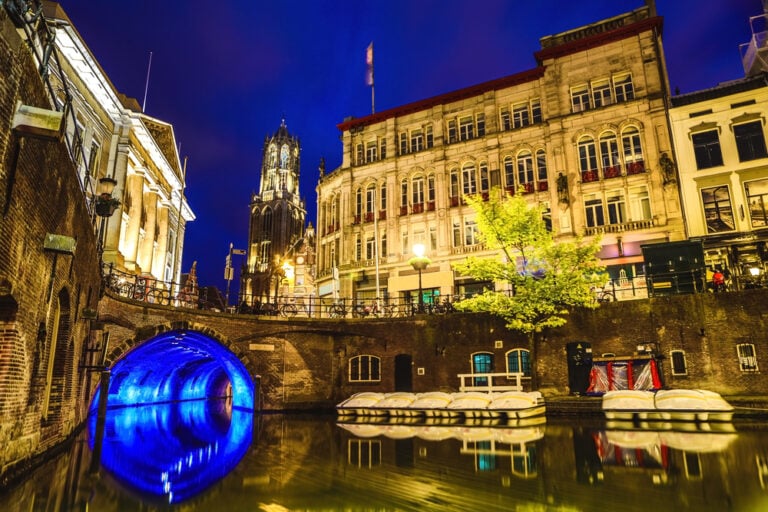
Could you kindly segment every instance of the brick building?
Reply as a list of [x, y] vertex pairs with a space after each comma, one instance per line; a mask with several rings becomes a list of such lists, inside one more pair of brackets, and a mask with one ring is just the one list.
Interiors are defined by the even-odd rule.
[[[422, 272], [424, 299], [431, 302], [438, 295], [472, 293], [487, 284], [454, 274], [450, 264], [471, 254], [491, 256], [478, 241], [473, 211], [461, 201], [463, 195], [493, 193], [494, 188], [504, 194], [523, 193], [531, 203], [543, 206], [557, 239], [566, 240], [578, 235], [602, 236], [601, 258], [612, 278], [631, 278], [641, 272], [641, 244], [686, 238], [676, 181], [665, 180], [659, 164], [662, 153], [672, 151], [666, 117], [667, 79], [661, 40], [662, 20], [646, 7], [542, 39], [536, 68], [359, 118], [350, 118], [338, 125], [343, 141], [343, 164], [320, 179], [318, 186], [318, 290], [325, 297], [338, 287], [344, 297], [367, 298], [380, 294], [412, 302], [419, 283], [417, 273], [408, 263], [416, 244], [425, 246], [432, 263]], [[368, 278], [378, 272], [379, 280]]]

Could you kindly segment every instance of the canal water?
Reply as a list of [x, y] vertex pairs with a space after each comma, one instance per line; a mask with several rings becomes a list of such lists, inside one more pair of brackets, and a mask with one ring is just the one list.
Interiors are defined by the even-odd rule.
[[658, 423], [641, 425], [540, 419], [525, 423], [479, 420], [469, 423], [377, 422], [342, 422], [334, 415], [255, 414], [235, 408], [225, 401], [201, 401], [109, 410], [103, 428], [93, 419], [69, 450], [41, 466], [25, 480], [0, 493], [0, 511], [142, 511], [165, 510], [202, 511], [559, 511], [768, 511], [768, 426], [751, 423], [701, 424]]

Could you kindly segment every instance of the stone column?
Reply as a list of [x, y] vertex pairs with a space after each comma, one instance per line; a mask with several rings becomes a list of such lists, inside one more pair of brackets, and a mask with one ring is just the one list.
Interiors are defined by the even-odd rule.
[[117, 183], [113, 196], [122, 202], [112, 216], [106, 220], [106, 233], [104, 239], [104, 249], [103, 258], [105, 262], [111, 263], [115, 263], [119, 266], [123, 265], [120, 243], [120, 234], [122, 223], [122, 212], [126, 208], [124, 196], [127, 189], [128, 157], [129, 146], [126, 144], [119, 143], [116, 153], [113, 176]]
[[158, 237], [156, 241], [157, 246], [152, 263], [152, 274], [161, 280], [165, 280], [165, 269], [168, 250], [168, 233], [170, 228], [168, 220], [169, 214], [169, 208], [167, 203], [164, 202], [158, 205], [157, 214]]
[[152, 272], [153, 267], [152, 265], [154, 253], [154, 246], [156, 239], [157, 191], [152, 188], [144, 194], [143, 200], [145, 216], [143, 229], [144, 235], [138, 246], [138, 263], [144, 273]]
[[123, 253], [126, 269], [130, 271], [141, 271], [138, 264], [139, 244], [143, 203], [144, 173], [140, 171], [129, 172], [126, 181], [126, 191], [124, 197], [124, 206], [128, 216], [123, 243]]

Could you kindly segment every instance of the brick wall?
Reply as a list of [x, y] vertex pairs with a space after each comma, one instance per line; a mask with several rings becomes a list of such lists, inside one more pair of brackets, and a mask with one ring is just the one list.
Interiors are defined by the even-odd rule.
[[[89, 325], [79, 316], [83, 308], [97, 306], [100, 281], [95, 233], [77, 177], [64, 142], [18, 136], [9, 130], [17, 102], [34, 107], [52, 108], [42, 80], [26, 46], [9, 20], [4, 9], [0, 9], [0, 158], [0, 447], [0, 474], [28, 463], [47, 449], [66, 439], [84, 418], [78, 363]], [[78, 241], [74, 255], [45, 251], [43, 245], [47, 233], [73, 237]]]

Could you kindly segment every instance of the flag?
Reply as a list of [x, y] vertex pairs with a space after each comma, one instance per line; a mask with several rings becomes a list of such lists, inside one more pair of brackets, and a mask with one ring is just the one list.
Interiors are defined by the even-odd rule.
[[246, 255], [246, 250], [242, 249], [233, 249], [232, 252], [233, 255]]
[[366, 85], [373, 86], [374, 84], [373, 56], [373, 43], [371, 42], [367, 48], [366, 53]]

